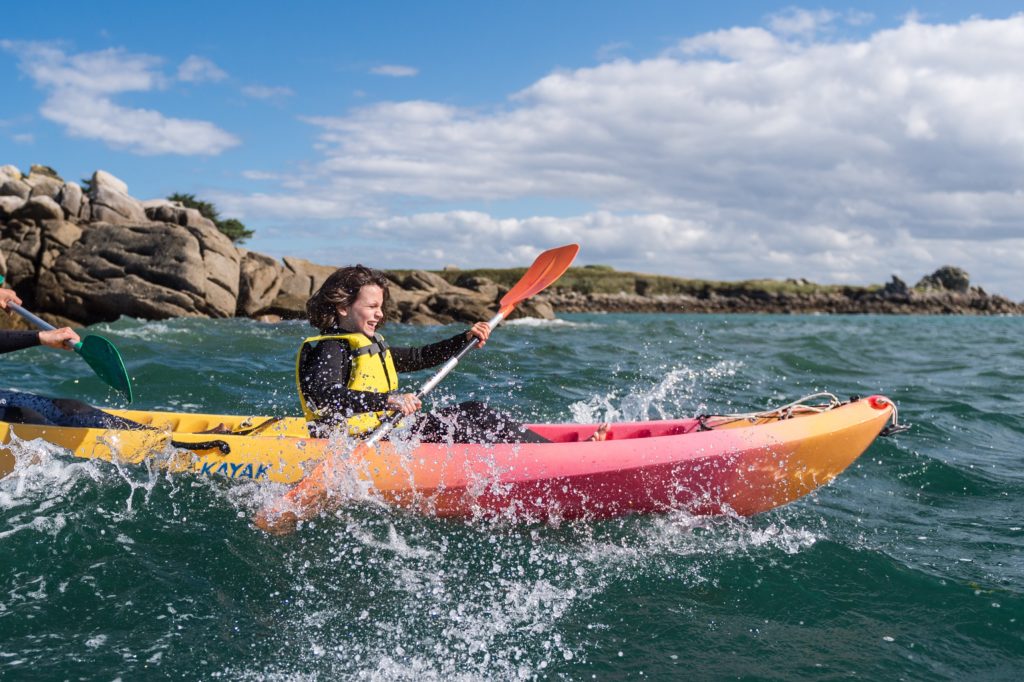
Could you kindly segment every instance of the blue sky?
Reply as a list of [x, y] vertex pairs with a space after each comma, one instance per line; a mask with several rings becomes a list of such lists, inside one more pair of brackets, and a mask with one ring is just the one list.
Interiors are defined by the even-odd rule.
[[277, 257], [292, 255], [331, 265], [361, 262], [382, 267], [503, 266], [527, 264], [540, 249], [574, 240], [582, 244], [581, 262], [680, 276], [725, 279], [804, 277], [826, 283], [879, 283], [896, 273], [911, 283], [945, 263], [963, 266], [987, 290], [1024, 300], [1024, 36], [1024, 17], [1008, 2], [857, 3], [485, 2], [98, 3], [57, 6], [23, 3], [5, 7], [0, 36], [0, 165], [47, 164], [72, 181], [103, 169], [123, 179], [140, 200], [186, 191], [215, 202], [225, 216], [240, 218], [257, 233], [246, 247]]

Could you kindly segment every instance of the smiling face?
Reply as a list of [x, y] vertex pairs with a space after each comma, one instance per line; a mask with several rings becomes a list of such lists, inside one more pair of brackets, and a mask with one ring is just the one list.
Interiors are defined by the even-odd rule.
[[368, 336], [372, 337], [377, 327], [384, 320], [384, 291], [380, 286], [368, 284], [361, 287], [354, 301], [347, 307], [337, 306], [341, 329], [350, 332], [360, 332]]

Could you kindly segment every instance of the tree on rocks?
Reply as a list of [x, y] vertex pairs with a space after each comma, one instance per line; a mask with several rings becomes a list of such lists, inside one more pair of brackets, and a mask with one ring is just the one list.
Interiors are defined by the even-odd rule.
[[230, 238], [233, 243], [240, 245], [254, 235], [254, 231], [247, 229], [242, 222], [234, 218], [226, 219], [221, 219], [217, 208], [210, 202], [197, 199], [194, 194], [180, 193], [175, 193], [167, 197], [169, 201], [177, 202], [188, 208], [197, 209], [203, 216], [212, 221], [221, 232]]

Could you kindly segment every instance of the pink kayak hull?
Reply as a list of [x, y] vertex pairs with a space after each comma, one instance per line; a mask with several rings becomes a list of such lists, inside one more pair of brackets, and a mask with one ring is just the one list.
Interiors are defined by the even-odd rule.
[[535, 425], [530, 427], [554, 443], [482, 446], [468, 445], [421, 444], [409, 455], [400, 455], [391, 443], [383, 443], [350, 464], [389, 502], [439, 516], [491, 516], [538, 520], [596, 518], [683, 509], [695, 514], [756, 514], [789, 503], [830, 482], [868, 448], [892, 416], [893, 408], [889, 400], [876, 396], [824, 411], [753, 423], [713, 417], [703, 422], [713, 428], [704, 431], [697, 419], [613, 424], [608, 441], [583, 442], [594, 428], [577, 425]]

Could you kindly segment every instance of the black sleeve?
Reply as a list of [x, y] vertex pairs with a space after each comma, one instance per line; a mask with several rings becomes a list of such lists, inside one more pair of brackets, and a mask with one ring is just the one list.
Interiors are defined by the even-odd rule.
[[19, 331], [5, 330], [0, 332], [0, 353], [6, 353], [40, 345], [39, 331]]
[[300, 385], [306, 402], [315, 412], [325, 415], [347, 415], [386, 410], [387, 394], [352, 390], [347, 388], [351, 364], [351, 356], [347, 349], [338, 340], [323, 340], [315, 346], [305, 346], [299, 364]]
[[417, 348], [399, 347], [392, 347], [391, 352], [396, 369], [399, 373], [416, 371], [427, 368], [438, 366], [457, 354], [468, 341], [465, 331], [451, 338], [432, 344]]

